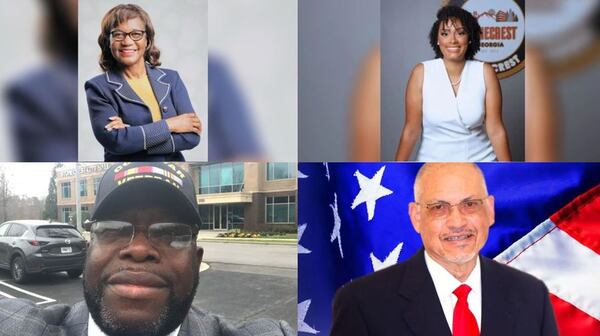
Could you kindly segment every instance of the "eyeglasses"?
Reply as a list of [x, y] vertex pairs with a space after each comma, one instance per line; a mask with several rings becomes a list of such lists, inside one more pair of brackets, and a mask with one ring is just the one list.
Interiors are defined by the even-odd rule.
[[125, 40], [128, 35], [133, 41], [137, 41], [141, 40], [146, 32], [143, 30], [132, 30], [131, 32], [127, 33], [120, 30], [114, 30], [110, 32], [111, 38], [115, 41], [121, 41]]
[[[156, 223], [149, 225], [145, 234], [150, 243], [156, 248], [164, 250], [170, 250], [174, 249], [179, 250], [187, 248], [191, 246], [196, 237], [196, 233], [190, 225], [181, 223]], [[93, 242], [105, 246], [109, 246], [112, 248], [123, 248], [131, 243], [135, 235], [135, 227], [132, 223], [121, 221], [108, 220], [104, 221], [91, 221], [91, 237]]]
[[465, 215], [469, 215], [474, 214], [480, 212], [483, 208], [484, 199], [465, 199], [460, 202], [455, 204], [451, 204], [447, 202], [443, 201], [439, 201], [434, 203], [424, 204], [416, 203], [416, 204], [425, 206], [427, 210], [427, 214], [432, 217], [439, 218], [445, 218], [449, 216], [451, 212], [452, 207], [456, 206], [461, 214]]

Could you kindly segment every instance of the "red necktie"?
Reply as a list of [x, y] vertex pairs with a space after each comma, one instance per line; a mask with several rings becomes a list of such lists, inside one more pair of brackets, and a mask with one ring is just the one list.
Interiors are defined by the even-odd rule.
[[467, 298], [471, 288], [465, 284], [461, 284], [453, 293], [458, 299], [454, 309], [453, 318], [453, 327], [452, 336], [479, 336], [479, 329], [475, 317], [469, 308]]

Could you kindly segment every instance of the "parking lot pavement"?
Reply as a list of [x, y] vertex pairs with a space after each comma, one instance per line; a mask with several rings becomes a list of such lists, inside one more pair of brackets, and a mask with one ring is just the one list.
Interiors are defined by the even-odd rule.
[[252, 319], [266, 317], [287, 321], [295, 330], [297, 322], [297, 282], [295, 273], [292, 277], [289, 271], [261, 266], [245, 266], [236, 271], [236, 265], [213, 263], [210, 269], [200, 274], [200, 282], [194, 303], [198, 306], [225, 317], [237, 325]]
[[71, 279], [67, 276], [66, 272], [47, 274], [30, 278], [29, 282], [25, 284], [17, 284], [12, 281], [9, 271], [0, 270], [0, 296], [5, 297], [13, 297], [29, 299], [43, 306], [59, 303], [71, 305], [83, 299], [82, 284], [82, 278]]
[[204, 261], [209, 263], [214, 262], [234, 264], [275, 267], [297, 269], [297, 245], [248, 244], [246, 243], [220, 242], [213, 242], [199, 241], [198, 246], [204, 247]]
[[[202, 243], [205, 250], [205, 261], [210, 266], [207, 270], [200, 273], [200, 283], [193, 303], [213, 313], [224, 316], [236, 324], [255, 318], [268, 317], [287, 321], [295, 330], [297, 322], [297, 286], [296, 251], [295, 246], [262, 245], [252, 244], [218, 243]], [[45, 274], [31, 278], [27, 284], [15, 284], [10, 278], [10, 272], [0, 270], [0, 296], [26, 298], [45, 306], [55, 303], [73, 304], [83, 299], [82, 279], [69, 279], [66, 273]]]

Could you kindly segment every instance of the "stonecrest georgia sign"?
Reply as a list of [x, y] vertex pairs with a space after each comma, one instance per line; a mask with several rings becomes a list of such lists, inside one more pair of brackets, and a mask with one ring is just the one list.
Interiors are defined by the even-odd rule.
[[482, 29], [481, 36], [481, 44], [480, 51], [475, 55], [475, 59], [491, 64], [500, 79], [509, 77], [523, 69], [525, 62], [525, 27], [524, 4], [523, 0], [465, 0], [460, 1], [446, 1], [444, 4], [459, 6], [468, 11], [477, 19]]

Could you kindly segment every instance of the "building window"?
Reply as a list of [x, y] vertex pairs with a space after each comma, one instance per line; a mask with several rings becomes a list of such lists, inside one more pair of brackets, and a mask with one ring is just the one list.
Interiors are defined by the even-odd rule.
[[244, 210], [244, 204], [230, 204], [227, 206], [228, 228], [233, 229], [242, 229], [245, 221]]
[[278, 224], [279, 223], [284, 224], [295, 223], [295, 210], [296, 212], [295, 196], [276, 196], [272, 197], [266, 197], [266, 223]]
[[93, 181], [94, 181], [94, 196], [96, 196], [98, 189], [98, 188], [100, 181], [101, 178], [99, 177], [95, 177]]
[[87, 180], [84, 179], [79, 181], [79, 193], [80, 197], [86, 197], [87, 195]]
[[202, 223], [201, 229], [210, 229], [213, 227], [214, 223], [213, 209], [213, 205], [200, 205], [199, 208], [200, 216]]
[[71, 183], [69, 182], [63, 182], [62, 184], [61, 182], [62, 196], [62, 197], [66, 199], [71, 198]]
[[291, 179], [296, 178], [296, 173], [297, 169], [295, 163], [267, 163], [267, 180], [274, 180]]
[[90, 215], [89, 208], [86, 204], [86, 206], [81, 206], [81, 212], [82, 222], [90, 218]]
[[62, 208], [62, 222], [66, 223], [70, 223], [72, 211], [72, 208], [68, 207], [64, 207], [66, 208]]
[[221, 163], [217, 164], [205, 165], [200, 167], [199, 182], [199, 193], [202, 194], [218, 193], [239, 192], [243, 189], [244, 169], [243, 163]]

